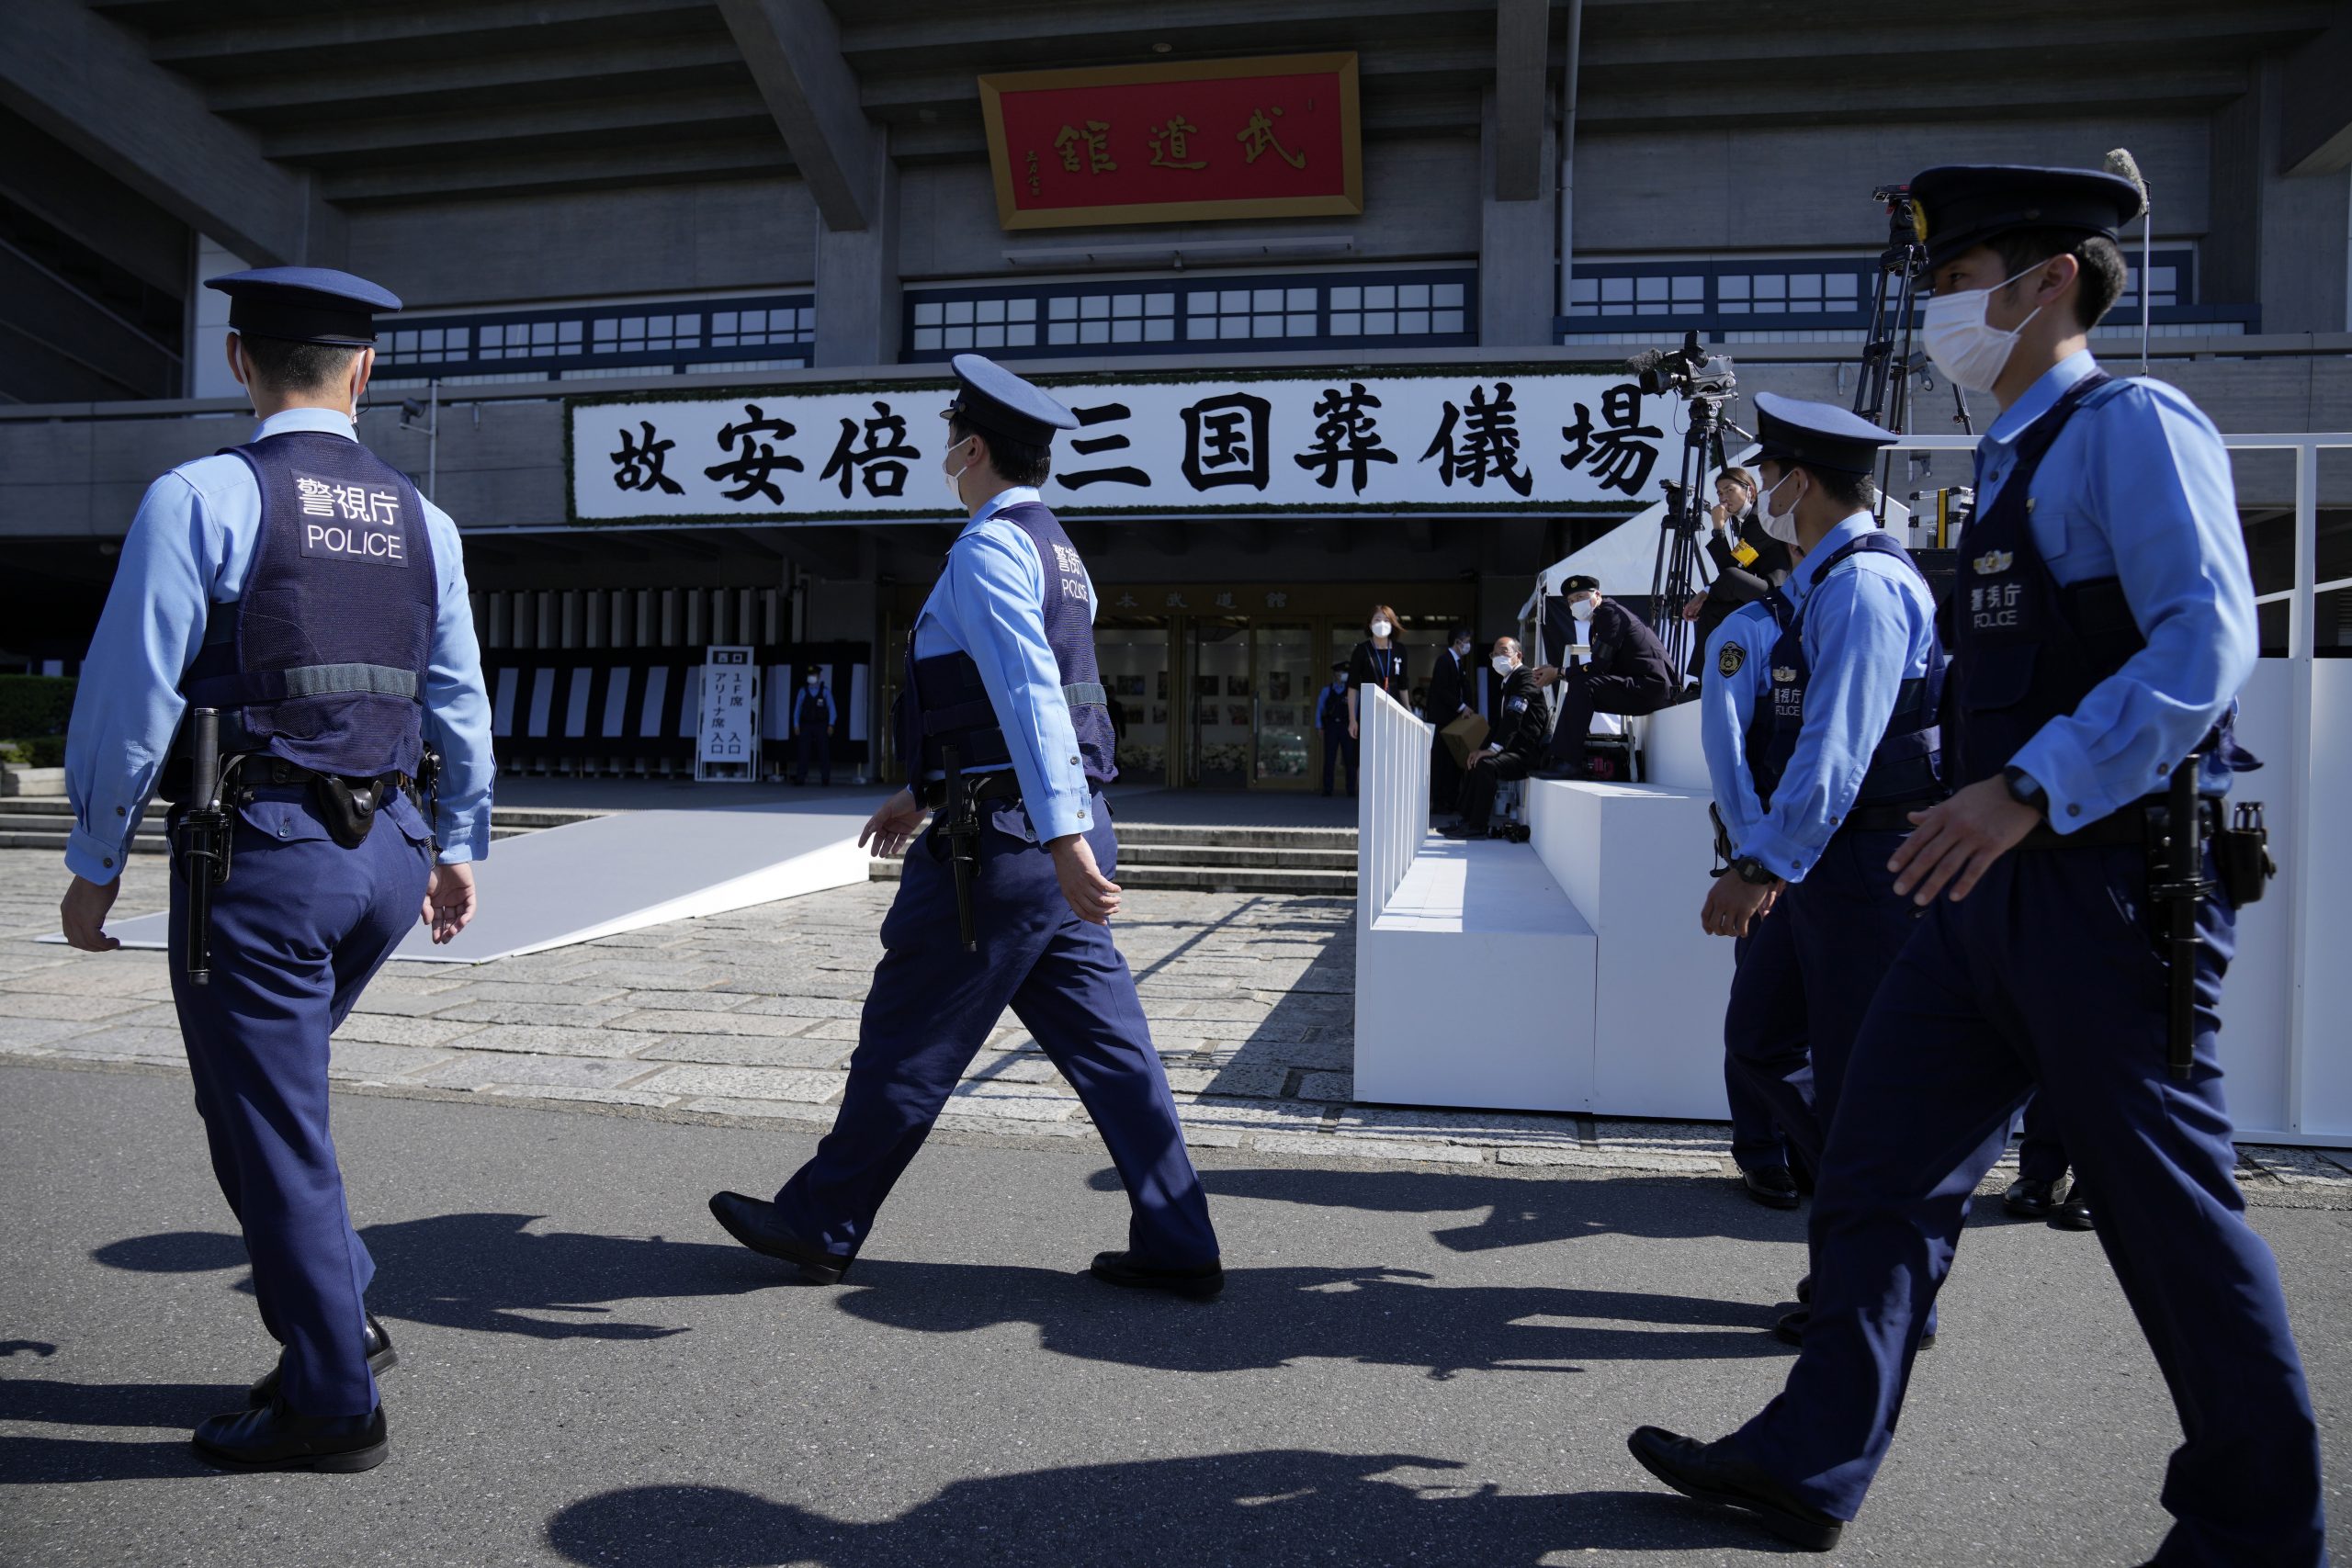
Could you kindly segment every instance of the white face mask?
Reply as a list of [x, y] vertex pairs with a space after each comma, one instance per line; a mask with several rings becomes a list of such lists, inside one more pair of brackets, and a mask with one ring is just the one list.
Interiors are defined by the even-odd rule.
[[[2017, 328], [2005, 331], [1992, 326], [1986, 319], [1992, 288], [1934, 295], [1927, 301], [1923, 320], [1923, 344], [1932, 363], [1951, 383], [1972, 391], [1991, 392], [2013, 352], [2023, 327], [2041, 312], [2038, 306]], [[2038, 263], [1996, 287], [2005, 288], [2045, 264]]]
[[1392, 623], [1384, 619], [1372, 621], [1369, 626], [1370, 635], [1376, 638], [1385, 638], [1392, 635], [1394, 628]]
[[1761, 524], [1769, 536], [1784, 544], [1794, 545], [1799, 542], [1795, 515], [1795, 505], [1802, 501], [1804, 492], [1801, 491], [1786, 512], [1773, 511], [1773, 499], [1792, 476], [1785, 475], [1781, 484], [1759, 492], [1757, 506]]
[[1572, 617], [1580, 622], [1590, 621], [1597, 608], [1598, 599], [1594, 597], [1585, 597], [1573, 602], [1569, 607]]
[[1508, 655], [1497, 655], [1489, 661], [1498, 676], [1508, 678], [1517, 667], [1517, 660]]
[[959, 509], [967, 509], [967, 504], [961, 493], [960, 481], [962, 476], [972, 465], [969, 460], [944, 476], [946, 484]]

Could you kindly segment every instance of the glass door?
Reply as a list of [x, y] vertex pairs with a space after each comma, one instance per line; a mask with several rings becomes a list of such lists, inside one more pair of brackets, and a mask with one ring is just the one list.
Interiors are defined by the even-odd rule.
[[1255, 696], [1255, 736], [1251, 784], [1257, 787], [1300, 788], [1307, 785], [1315, 761], [1314, 702], [1321, 682], [1317, 677], [1316, 639], [1309, 625], [1261, 625], [1251, 627]]
[[1171, 712], [1170, 633], [1166, 626], [1107, 624], [1095, 634], [1098, 661], [1118, 740], [1116, 759], [1122, 784], [1163, 785], [1170, 782]]
[[1195, 619], [1191, 623], [1191, 782], [1207, 788], [1241, 788], [1250, 783], [1254, 720], [1250, 640], [1244, 625], [1238, 619]]

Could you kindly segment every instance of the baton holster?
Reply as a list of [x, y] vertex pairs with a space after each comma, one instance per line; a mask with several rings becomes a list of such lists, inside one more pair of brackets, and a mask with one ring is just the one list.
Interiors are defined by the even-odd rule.
[[2151, 899], [2165, 910], [2168, 975], [2167, 1066], [2174, 1079], [2187, 1081], [2193, 1074], [2198, 950], [2202, 944], [2199, 916], [2219, 884], [2204, 875], [2204, 854], [2210, 818], [2199, 792], [2202, 756], [2194, 753], [2174, 767], [2164, 808], [2147, 812]]
[[953, 879], [960, 942], [967, 953], [977, 952], [977, 930], [972, 891], [977, 871], [979, 824], [977, 802], [960, 766], [961, 759], [956, 747], [942, 748], [946, 797], [935, 829], [944, 842]]

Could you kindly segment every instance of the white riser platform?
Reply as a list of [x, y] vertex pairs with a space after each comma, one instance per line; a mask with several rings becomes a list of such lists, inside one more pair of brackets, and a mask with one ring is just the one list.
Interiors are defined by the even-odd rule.
[[1428, 837], [1403, 878], [1358, 942], [1354, 1087], [1359, 1100], [1393, 1104], [1579, 1111], [1595, 1108], [1594, 997], [1598, 955], [1595, 937], [1530, 847], [1496, 841], [1464, 842]]

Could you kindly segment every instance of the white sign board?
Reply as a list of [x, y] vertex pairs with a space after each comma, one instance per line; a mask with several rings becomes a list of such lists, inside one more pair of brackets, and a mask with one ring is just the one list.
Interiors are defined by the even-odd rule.
[[761, 698], [761, 671], [751, 646], [712, 646], [708, 648], [700, 682], [695, 778], [697, 782], [757, 782], [759, 767]]
[[[1038, 378], [1082, 423], [1057, 438], [1046, 502], [1060, 510], [1091, 513], [1196, 514], [1205, 511], [1420, 513], [1624, 511], [1656, 500], [1679, 466], [1680, 410], [1673, 397], [1644, 394], [1623, 370], [1477, 366], [1354, 374], [1250, 374], [1127, 381]], [[854, 519], [935, 520], [956, 512], [939, 473], [948, 388], [899, 382], [853, 387], [787, 386], [679, 398], [631, 396], [568, 399], [571, 514], [577, 522], [815, 522]]]

